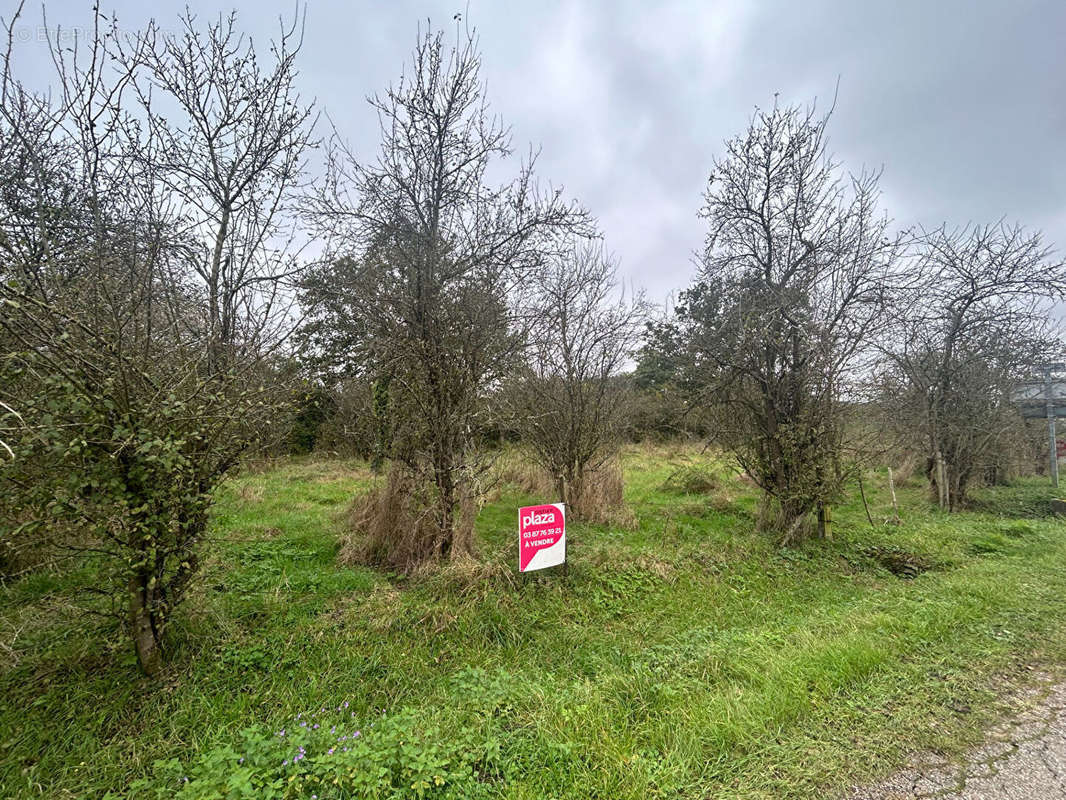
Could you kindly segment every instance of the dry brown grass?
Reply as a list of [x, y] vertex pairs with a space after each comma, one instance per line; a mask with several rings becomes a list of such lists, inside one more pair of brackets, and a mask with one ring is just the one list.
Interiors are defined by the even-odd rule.
[[674, 583], [676, 579], [676, 567], [671, 563], [660, 558], [653, 552], [642, 552], [637, 558], [634, 563], [636, 567], [651, 574], [660, 580], [669, 583]]
[[709, 446], [702, 440], [696, 438], [678, 437], [663, 440], [649, 441], [626, 445], [623, 449], [624, 454], [630, 458], [635, 457], [648, 459], [652, 461], [673, 461], [690, 459], [695, 456], [701, 456], [710, 452]]
[[638, 523], [634, 514], [624, 502], [624, 475], [621, 462], [616, 458], [606, 462], [594, 470], [587, 471], [571, 502], [578, 518], [586, 521], [626, 528], [633, 528]]
[[555, 488], [548, 473], [534, 461], [518, 451], [511, 450], [501, 454], [496, 461], [493, 478], [496, 484], [510, 484], [523, 493], [535, 495], [548, 496], [554, 492]]
[[440, 587], [441, 595], [453, 595], [465, 600], [482, 600], [491, 596], [502, 597], [517, 588], [519, 577], [516, 572], [515, 559], [511, 550], [505, 549], [482, 560], [469, 557], [452, 559], [433, 574], [432, 579], [436, 585]]
[[450, 537], [442, 530], [436, 513], [437, 505], [433, 490], [420, 484], [410, 473], [395, 465], [387, 475], [383, 484], [373, 488], [353, 501], [348, 511], [346, 523], [347, 532], [342, 539], [339, 557], [342, 563], [371, 565], [409, 574], [445, 558], [460, 559], [472, 555], [474, 543], [474, 521], [477, 509], [472, 497], [468, 495], [460, 505]]
[[[479, 506], [474, 491], [468, 491], [458, 511], [454, 536], [449, 548], [439, 528], [432, 490], [419, 486], [409, 473], [395, 466], [383, 480], [352, 502], [342, 522], [344, 530], [338, 558], [342, 563], [368, 565], [396, 571], [403, 574], [441, 573], [441, 578], [484, 585], [511, 571], [500, 562], [474, 558], [474, 522]], [[568, 510], [574, 519], [626, 528], [637, 526], [637, 518], [623, 501], [624, 477], [620, 459], [613, 458], [594, 470], [587, 471], [579, 488], [569, 499]], [[492, 487], [487, 496], [498, 495], [501, 485], [509, 485], [524, 493], [545, 498], [554, 498], [557, 493], [550, 475], [530, 459], [512, 450], [500, 455], [485, 485]]]
[[400, 617], [401, 597], [399, 590], [390, 584], [383, 583], [375, 586], [360, 608], [359, 612], [370, 628], [375, 632], [383, 633], [394, 627]]
[[740, 472], [735, 475], [734, 480], [740, 485], [751, 488], [758, 488], [758, 484], [756, 482], [751, 476], [744, 472]]
[[[607, 461], [595, 469], [586, 471], [580, 486], [573, 489], [566, 500], [568, 513], [575, 519], [602, 524], [608, 524], [629, 528], [636, 525], [635, 515], [624, 503], [624, 474], [620, 458], [616, 457]], [[548, 472], [528, 456], [516, 450], [502, 454], [497, 460], [494, 476], [496, 485], [509, 484], [523, 493], [544, 498], [558, 498], [558, 489]]]
[[240, 465], [238, 474], [252, 476], [265, 474], [275, 470], [286, 461], [286, 456], [258, 454], [243, 461]]

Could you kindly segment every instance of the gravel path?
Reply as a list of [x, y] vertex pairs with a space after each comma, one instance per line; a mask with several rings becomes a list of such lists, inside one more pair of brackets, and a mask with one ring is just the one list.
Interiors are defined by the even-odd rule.
[[914, 800], [918, 798], [956, 798], [966, 800], [1066, 800], [1066, 683], [1035, 688], [1019, 696], [1021, 709], [989, 731], [984, 744], [967, 754], [963, 761], [948, 762], [927, 756], [916, 759], [908, 768], [882, 784], [857, 789], [845, 796], [845, 800]]

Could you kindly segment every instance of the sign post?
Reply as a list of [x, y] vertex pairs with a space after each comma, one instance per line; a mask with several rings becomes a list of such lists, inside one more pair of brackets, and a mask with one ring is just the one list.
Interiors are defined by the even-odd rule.
[[1052, 377], [1052, 365], [1046, 365], [1044, 373], [1045, 387], [1046, 410], [1049, 428], [1050, 452], [1050, 474], [1052, 486], [1058, 488], [1058, 459], [1056, 433], [1056, 419], [1054, 395]]
[[561, 503], [525, 507], [519, 508], [519, 572], [527, 572], [565, 564], [566, 554], [565, 521], [565, 505]]

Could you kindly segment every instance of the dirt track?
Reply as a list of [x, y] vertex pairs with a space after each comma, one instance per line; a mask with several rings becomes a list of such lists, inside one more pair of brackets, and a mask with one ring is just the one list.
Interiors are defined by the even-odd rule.
[[1066, 684], [1052, 684], [1032, 689], [1019, 696], [1018, 710], [989, 731], [984, 744], [967, 754], [963, 762], [949, 762], [929, 756], [918, 757], [908, 768], [881, 784], [859, 788], [844, 796], [846, 800], [913, 800], [917, 798], [956, 798], [962, 800], [1063, 800], [1066, 796]]

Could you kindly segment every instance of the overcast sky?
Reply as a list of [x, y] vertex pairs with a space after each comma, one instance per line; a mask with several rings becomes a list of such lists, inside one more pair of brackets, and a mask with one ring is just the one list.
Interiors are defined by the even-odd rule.
[[[839, 95], [830, 129], [832, 149], [848, 168], [883, 167], [883, 203], [898, 225], [1010, 221], [1044, 229], [1048, 241], [1066, 250], [1066, 2], [1062, 0], [855, 2], [608, 2], [513, 2], [414, 0], [342, 3], [310, 0], [301, 68], [303, 93], [316, 99], [360, 155], [374, 156], [379, 132], [364, 97], [394, 81], [406, 64], [421, 20], [450, 28], [458, 11], [480, 34], [490, 103], [512, 128], [519, 152], [529, 143], [542, 146], [539, 177], [562, 186], [596, 215], [626, 278], [658, 300], [689, 283], [693, 273], [691, 255], [702, 243], [703, 226], [696, 214], [712, 160], [724, 140], [742, 131], [755, 106], [774, 102], [830, 104], [839, 78]], [[18, 29], [14, 68], [25, 78], [46, 72], [45, 47], [38, 40], [39, 10], [28, 10]], [[264, 44], [276, 31], [278, 14], [292, 15], [293, 2], [237, 3], [242, 28]], [[103, 10], [115, 10], [123, 27], [139, 27], [152, 14], [166, 30], [186, 3], [100, 2]], [[49, 25], [84, 29], [91, 22], [90, 2], [47, 2]], [[195, 12], [213, 17], [223, 5], [189, 2]], [[14, 4], [0, 0], [6, 16]]]

